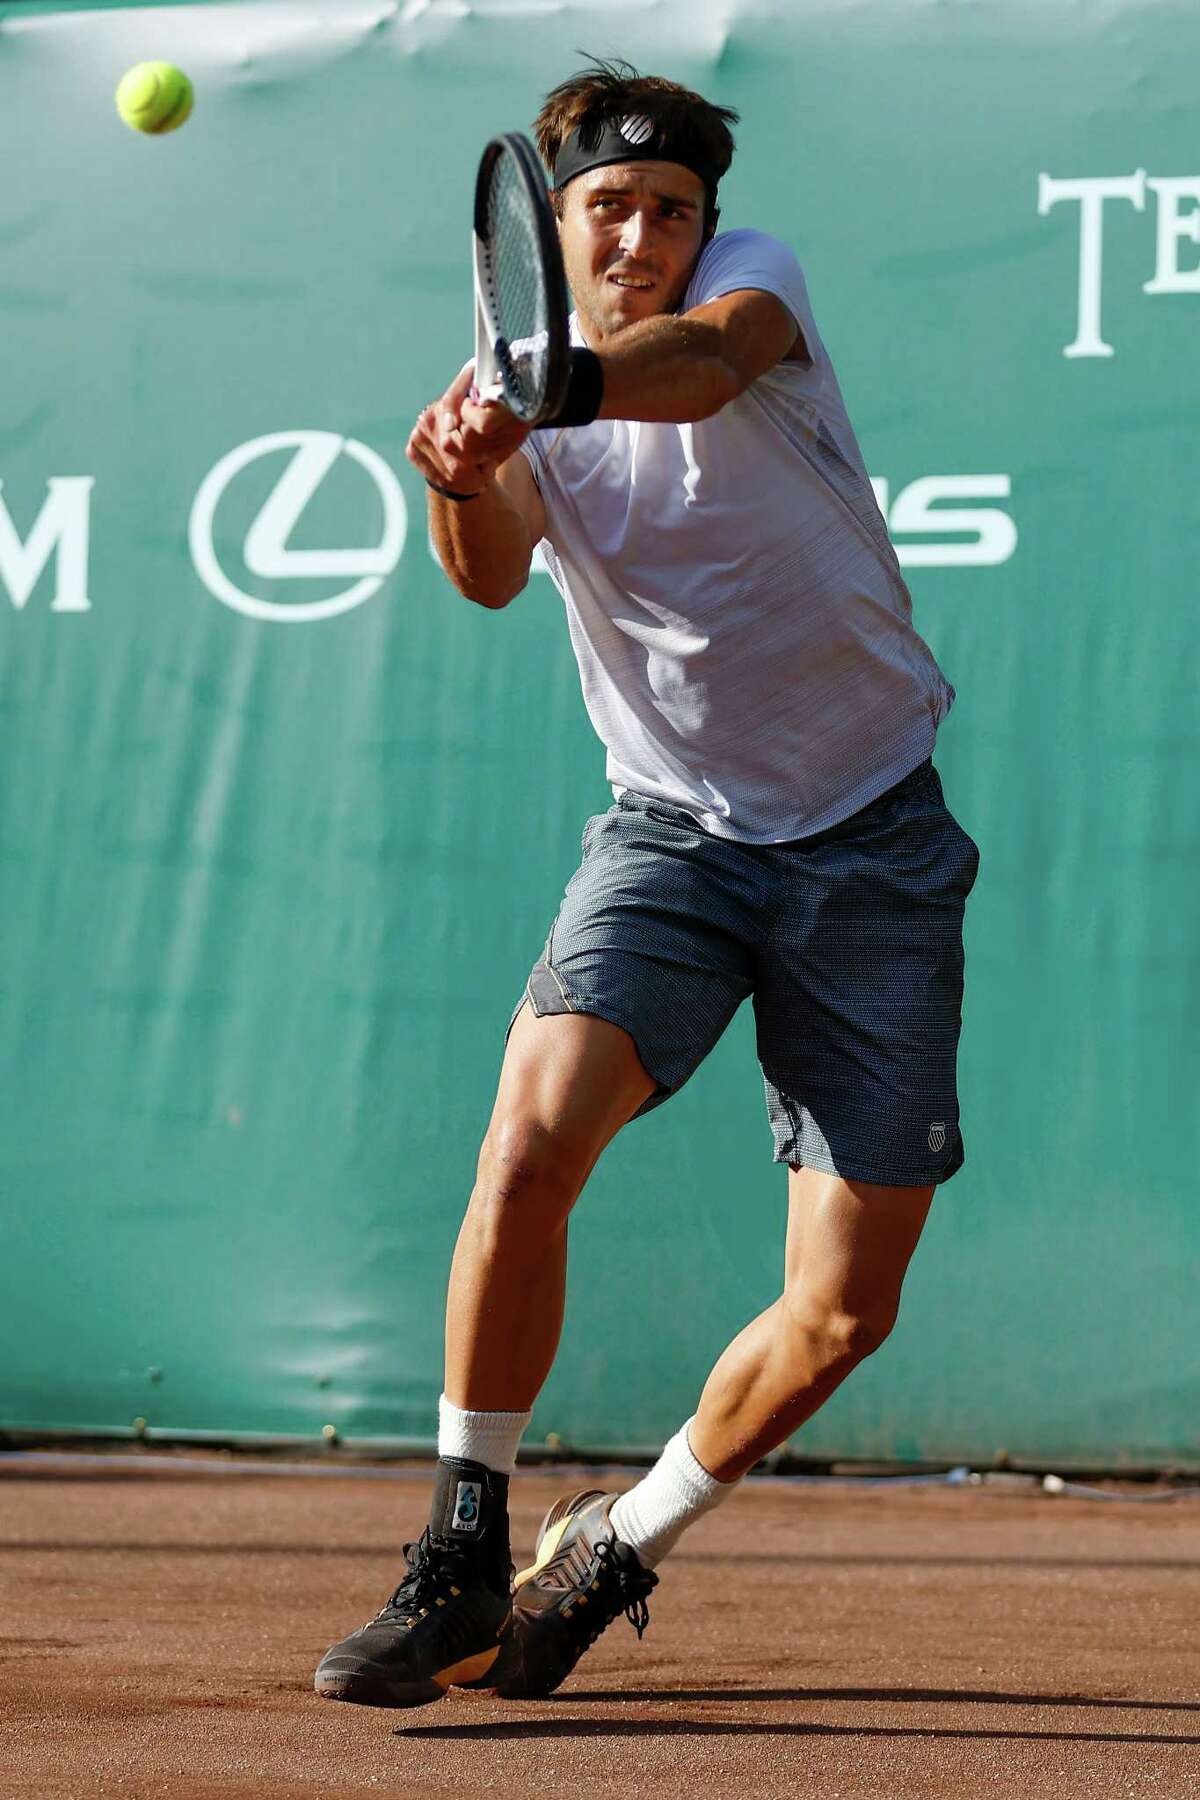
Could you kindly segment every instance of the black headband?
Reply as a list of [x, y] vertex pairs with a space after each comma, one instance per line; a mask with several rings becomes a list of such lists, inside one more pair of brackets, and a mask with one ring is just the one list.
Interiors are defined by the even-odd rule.
[[553, 186], [558, 191], [578, 175], [599, 167], [645, 160], [673, 162], [689, 169], [703, 182], [710, 205], [715, 202], [719, 174], [692, 133], [661, 127], [644, 115], [629, 115], [620, 119], [590, 124], [571, 132], [560, 149], [553, 168]]

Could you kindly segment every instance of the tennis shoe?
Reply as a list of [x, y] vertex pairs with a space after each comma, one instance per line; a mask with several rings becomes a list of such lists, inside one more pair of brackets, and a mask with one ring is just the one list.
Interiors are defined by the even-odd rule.
[[[376, 1616], [327, 1650], [316, 1671], [313, 1687], [321, 1697], [381, 1707], [413, 1707], [441, 1699], [450, 1687], [485, 1689], [494, 1686], [505, 1648], [511, 1641], [512, 1605], [506, 1505], [507, 1479], [468, 1462], [440, 1463], [431, 1526], [403, 1549], [407, 1572]], [[468, 1543], [450, 1533], [475, 1533]]]
[[516, 1576], [512, 1641], [507, 1650], [494, 1691], [504, 1698], [542, 1698], [555, 1690], [606, 1628], [623, 1613], [641, 1637], [649, 1621], [646, 1598], [659, 1581], [657, 1575], [643, 1565], [631, 1546], [615, 1538], [610, 1515], [618, 1494], [589, 1489], [555, 1503], [545, 1517], [537, 1538], [534, 1563]]

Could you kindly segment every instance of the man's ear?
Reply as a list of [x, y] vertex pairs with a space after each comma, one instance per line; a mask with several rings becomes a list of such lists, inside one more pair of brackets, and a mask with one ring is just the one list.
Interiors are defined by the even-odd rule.
[[707, 244], [715, 234], [720, 216], [720, 209], [714, 207], [706, 222], [702, 239], [702, 244]]

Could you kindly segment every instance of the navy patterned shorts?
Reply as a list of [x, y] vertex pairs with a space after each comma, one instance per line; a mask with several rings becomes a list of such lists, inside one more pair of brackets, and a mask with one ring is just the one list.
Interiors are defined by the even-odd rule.
[[653, 1109], [681, 1087], [711, 1049], [744, 999], [751, 995], [776, 1160], [880, 1184], [921, 1186], [948, 1180], [963, 1163], [956, 1079], [964, 965], [962, 931], [965, 902], [977, 874], [979, 850], [946, 808], [939, 776], [929, 760], [859, 812], [818, 835], [782, 844], [753, 845], [715, 838], [679, 807], [630, 792], [584, 828], [582, 864], [567, 886], [561, 908], [510, 1022], [527, 1002], [537, 1016], [574, 1011], [601, 1016], [628, 1031], [657, 1089], [636, 1115]]

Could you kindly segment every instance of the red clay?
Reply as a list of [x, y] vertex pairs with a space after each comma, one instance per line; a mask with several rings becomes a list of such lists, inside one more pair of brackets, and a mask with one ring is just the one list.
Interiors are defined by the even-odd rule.
[[[501, 1794], [874, 1797], [1007, 1795], [1021, 1800], [1200, 1795], [1200, 1502], [1131, 1507], [985, 1490], [866, 1489], [755, 1484], [696, 1527], [666, 1564], [643, 1643], [619, 1620], [552, 1701], [515, 1704], [463, 1695], [405, 1714], [321, 1702], [311, 1691], [312, 1669], [325, 1646], [377, 1610], [397, 1576], [397, 1546], [424, 1524], [426, 1482], [283, 1476], [101, 1474], [78, 1478], [0, 1478], [0, 1793], [7, 1795], [244, 1796]], [[562, 1471], [514, 1481], [515, 1550], [525, 1552], [550, 1498], [576, 1480]]]

